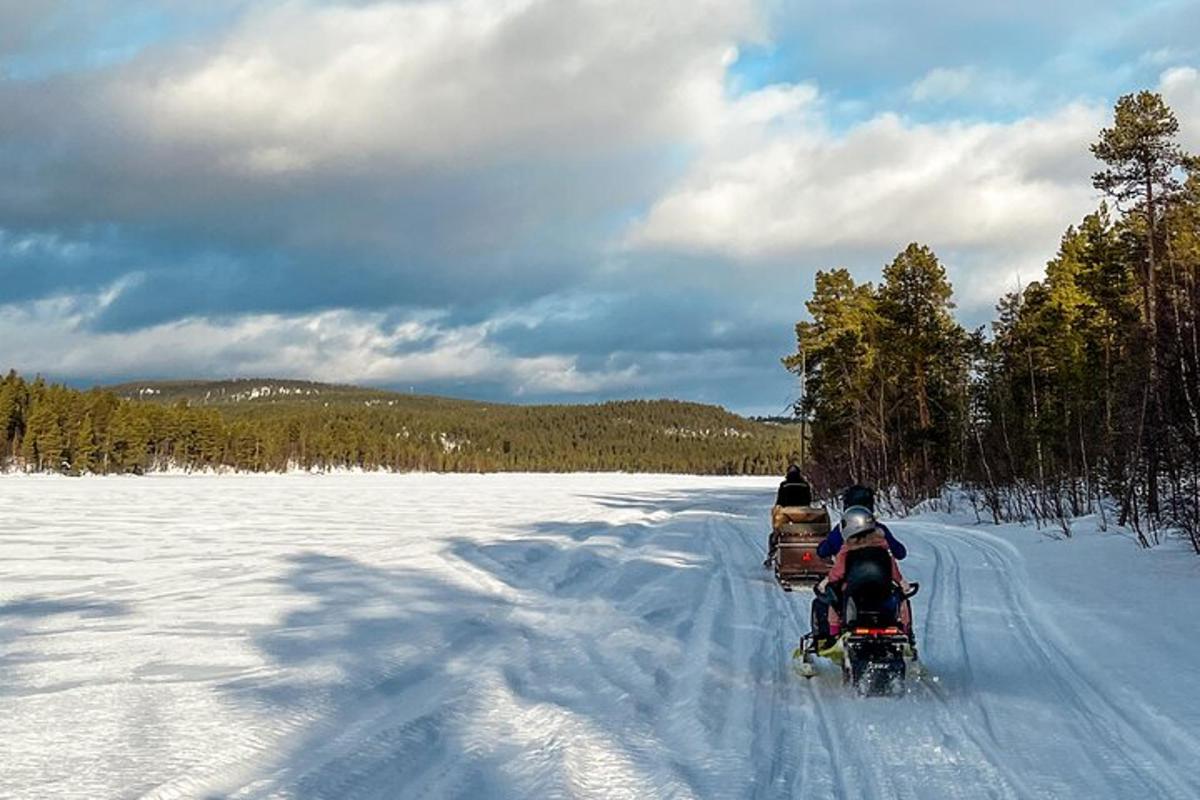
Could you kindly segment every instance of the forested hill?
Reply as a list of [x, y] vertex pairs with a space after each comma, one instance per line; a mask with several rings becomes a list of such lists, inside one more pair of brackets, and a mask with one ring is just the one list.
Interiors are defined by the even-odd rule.
[[507, 405], [389, 392], [358, 387], [273, 379], [214, 381], [137, 382], [83, 392], [10, 374], [0, 381], [0, 421], [5, 468], [73, 473], [142, 472], [170, 468], [198, 469], [223, 467], [251, 471], [348, 468], [447, 471], [543, 471], [608, 470], [732, 474], [780, 474], [799, 448], [799, 427], [748, 420], [715, 406], [667, 400], [610, 402], [592, 405]]

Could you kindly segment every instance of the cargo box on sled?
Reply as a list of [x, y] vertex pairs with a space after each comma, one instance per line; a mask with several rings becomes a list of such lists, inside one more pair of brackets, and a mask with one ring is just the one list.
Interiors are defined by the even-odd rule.
[[772, 511], [773, 536], [778, 540], [773, 564], [775, 576], [785, 590], [790, 591], [794, 583], [813, 584], [825, 577], [832, 566], [832, 559], [822, 559], [817, 553], [817, 547], [828, 534], [831, 528], [829, 513], [825, 508], [808, 506], [775, 506]]

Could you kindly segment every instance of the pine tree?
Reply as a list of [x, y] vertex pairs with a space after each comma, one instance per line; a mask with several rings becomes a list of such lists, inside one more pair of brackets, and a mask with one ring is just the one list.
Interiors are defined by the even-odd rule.
[[91, 415], [86, 415], [75, 432], [72, 440], [71, 451], [71, 471], [75, 474], [82, 474], [94, 471], [97, 451], [96, 435]]
[[28, 419], [25, 439], [23, 447], [23, 456], [27, 464], [38, 471], [60, 471], [63, 465], [63, 456], [65, 444], [57, 415], [47, 399], [43, 399], [32, 406]]
[[24, 384], [13, 370], [0, 381], [0, 469], [2, 469], [9, 458], [15, 456], [19, 447], [20, 432], [19, 428], [22, 417], [22, 397], [24, 390]]
[[813, 321], [796, 324], [797, 352], [783, 360], [784, 367], [804, 377], [806, 393], [798, 410], [803, 418], [813, 420], [811, 446], [818, 467], [813, 477], [823, 485], [834, 486], [862, 479], [878, 469], [879, 448], [886, 446], [883, 440], [884, 427], [877, 417], [879, 395], [875, 383], [876, 378], [878, 317], [873, 287], [869, 284], [857, 285], [847, 269], [817, 272], [813, 296], [805, 305]]
[[1133, 202], [1146, 226], [1141, 237], [1146, 256], [1143, 277], [1143, 317], [1148, 345], [1147, 378], [1140, 406], [1138, 449], [1146, 454], [1146, 482], [1149, 512], [1154, 515], [1158, 510], [1160, 449], [1164, 412], [1160, 395], [1158, 276], [1158, 235], [1159, 208], [1177, 187], [1175, 172], [1185, 163], [1185, 156], [1175, 141], [1179, 126], [1174, 114], [1157, 93], [1144, 91], [1120, 97], [1115, 107], [1113, 127], [1102, 130], [1098, 141], [1091, 146], [1092, 153], [1107, 167], [1093, 176], [1093, 185], [1116, 199], [1118, 203]]

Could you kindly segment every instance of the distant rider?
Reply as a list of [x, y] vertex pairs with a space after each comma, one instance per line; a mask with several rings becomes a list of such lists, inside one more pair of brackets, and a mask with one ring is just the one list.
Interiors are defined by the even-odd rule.
[[800, 468], [794, 464], [790, 464], [786, 471], [784, 480], [778, 486], [775, 504], [781, 506], [810, 506], [812, 501], [812, 488], [802, 475]]
[[[775, 505], [785, 507], [808, 506], [812, 504], [812, 492], [810, 484], [805, 480], [799, 467], [792, 463], [787, 468], [784, 479], [780, 484], [777, 490]], [[763, 563], [764, 567], [770, 566], [778, 545], [778, 531], [772, 530], [769, 539], [769, 546], [767, 556]]]
[[[869, 487], [855, 484], [842, 492], [842, 504], [844, 509], [860, 507], [874, 514], [874, 491]], [[843, 546], [842, 524], [838, 523], [818, 546], [817, 553], [821, 558], [835, 558]], [[907, 549], [891, 532], [884, 524], [875, 520], [875, 527], [881, 531], [894, 558], [902, 561], [907, 555]]]
[[[815, 587], [812, 608], [813, 633], [818, 651], [831, 646], [840, 634], [840, 616], [837, 609], [833, 608], [824, 600], [828, 586], [841, 590], [846, 577], [847, 553], [867, 547], [876, 547], [892, 550], [889, 539], [871, 511], [857, 505], [846, 510], [839, 525], [845, 535], [845, 544], [838, 552], [834, 565], [827, 576]], [[907, 601], [897, 596], [895, 611], [904, 630], [911, 636], [911, 610]], [[891, 560], [891, 578], [901, 589], [902, 594], [907, 592], [909, 588], [900, 571], [897, 560], [893, 553]]]

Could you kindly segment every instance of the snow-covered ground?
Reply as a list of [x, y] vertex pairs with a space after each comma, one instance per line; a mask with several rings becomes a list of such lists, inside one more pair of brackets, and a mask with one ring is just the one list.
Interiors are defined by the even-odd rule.
[[760, 566], [773, 481], [653, 476], [484, 476], [288, 475], [78, 479], [0, 476], [0, 797], [34, 797], [822, 798], [1200, 798], [1200, 642], [1200, 561], [1172, 545], [1144, 553], [1117, 533], [1054, 542], [1029, 529], [966, 527], [944, 516], [897, 522], [893, 529], [911, 548], [904, 572], [924, 585], [915, 602], [918, 633], [932, 677], [899, 698], [852, 698], [831, 666], [807, 683], [792, 673], [790, 653], [807, 624], [808, 595], [781, 593]]

